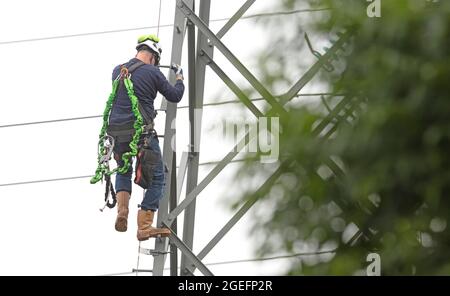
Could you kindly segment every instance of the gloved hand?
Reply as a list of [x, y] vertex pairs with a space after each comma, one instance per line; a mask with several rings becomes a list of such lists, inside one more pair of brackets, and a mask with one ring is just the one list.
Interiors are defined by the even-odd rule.
[[184, 79], [183, 75], [183, 71], [180, 65], [176, 64], [172, 64], [171, 69], [175, 72], [176, 76], [176, 79], [180, 79], [182, 80]]

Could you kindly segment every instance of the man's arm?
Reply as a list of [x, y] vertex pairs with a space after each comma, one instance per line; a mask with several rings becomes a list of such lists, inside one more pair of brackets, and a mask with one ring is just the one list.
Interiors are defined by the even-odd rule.
[[158, 90], [167, 100], [171, 102], [176, 103], [180, 102], [183, 96], [185, 87], [184, 86], [182, 73], [181, 75], [177, 74], [176, 76], [177, 78], [176, 82], [174, 86], [172, 86], [161, 72], [159, 72], [158, 77]]

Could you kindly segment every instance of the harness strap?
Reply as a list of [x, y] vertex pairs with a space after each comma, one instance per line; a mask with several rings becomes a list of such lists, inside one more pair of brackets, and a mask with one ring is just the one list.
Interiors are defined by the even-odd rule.
[[[147, 114], [142, 106], [141, 102], [140, 101], [138, 97], [138, 107], [139, 111], [143, 117], [146, 124], [147, 125], [153, 125], [153, 118]], [[137, 69], [142, 66], [146, 64], [145, 63], [139, 60], [139, 61], [132, 63], [130, 66], [126, 67], [128, 69], [128, 73], [131, 74]], [[123, 81], [120, 82], [120, 83], [123, 88]], [[124, 67], [124, 65], [121, 66]]]
[[[155, 133], [153, 127], [153, 118], [148, 118], [140, 104], [139, 100], [134, 93], [133, 84], [130, 78], [130, 73], [127, 68], [122, 65], [120, 76], [113, 81], [112, 91], [108, 98], [106, 106], [103, 115], [103, 123], [99, 137], [101, 139], [99, 142], [98, 165], [94, 175], [91, 179], [89, 183], [94, 184], [101, 180], [104, 176], [107, 182], [106, 178], [117, 172], [123, 174], [130, 168], [130, 159], [138, 154], [138, 143], [141, 135], [145, 132]], [[125, 153], [121, 157], [124, 163], [122, 167], [118, 167], [111, 171], [104, 159], [107, 154], [106, 147], [102, 141], [107, 131], [112, 128], [108, 123], [109, 116], [114, 104], [119, 86], [125, 87], [127, 93], [131, 103], [132, 112], [136, 118], [133, 124], [133, 130], [131, 133], [129, 127], [117, 126], [117, 132], [119, 129], [126, 130], [123, 132], [131, 136], [131, 140], [129, 144], [130, 151]], [[134, 71], [145, 63], [136, 62], [129, 66], [133, 72]], [[110, 186], [110, 192], [114, 195], [112, 186]], [[147, 126], [144, 125], [144, 120], [148, 120]]]
[[132, 63], [128, 68], [127, 66], [128, 70], [129, 73], [133, 73], [136, 69], [144, 65], [145, 65], [145, 63], [139, 60], [139, 61]]
[[114, 125], [108, 126], [108, 128], [107, 133], [111, 136], [115, 137], [124, 136], [128, 136], [132, 135], [135, 131], [133, 124], [134, 123], [127, 123], [129, 124], [121, 125], [120, 126]]

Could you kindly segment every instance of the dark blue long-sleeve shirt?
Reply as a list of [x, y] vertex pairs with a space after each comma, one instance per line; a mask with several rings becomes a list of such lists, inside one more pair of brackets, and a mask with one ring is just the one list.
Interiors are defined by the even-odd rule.
[[[177, 80], [173, 87], [162, 73], [159, 68], [148, 64], [144, 65], [139, 67], [132, 73], [131, 77], [135, 94], [139, 100], [142, 107], [148, 116], [154, 117], [154, 99], [156, 98], [157, 92], [161, 93], [168, 101], [178, 103], [182, 98], [184, 91], [184, 85], [182, 80]], [[134, 122], [135, 118], [131, 108], [131, 103], [125, 88], [124, 86], [118, 89], [117, 93], [109, 119], [109, 125], [122, 125]], [[112, 78], [113, 80], [117, 78], [120, 73], [120, 64], [113, 69]], [[140, 61], [133, 57], [125, 66]]]

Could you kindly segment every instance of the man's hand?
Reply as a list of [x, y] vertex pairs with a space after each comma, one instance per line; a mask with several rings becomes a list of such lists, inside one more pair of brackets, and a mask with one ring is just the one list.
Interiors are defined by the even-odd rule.
[[184, 80], [183, 73], [183, 71], [180, 65], [176, 64], [172, 64], [171, 68], [175, 73], [176, 75], [176, 79], [179, 80]]

